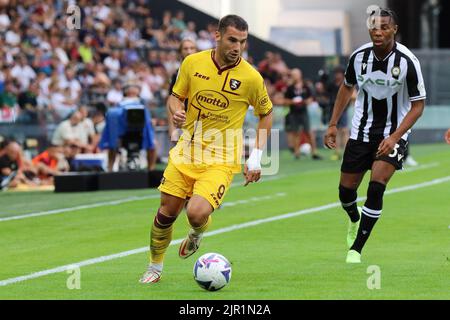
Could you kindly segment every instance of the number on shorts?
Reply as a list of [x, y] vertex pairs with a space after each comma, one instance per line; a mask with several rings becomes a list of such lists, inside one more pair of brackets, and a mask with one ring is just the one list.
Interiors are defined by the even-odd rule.
[[398, 152], [399, 144], [396, 144], [393, 150], [389, 155], [389, 157], [393, 158], [397, 156]]
[[225, 192], [225, 187], [223, 184], [219, 186], [217, 194], [218, 199], [221, 199], [223, 196]]

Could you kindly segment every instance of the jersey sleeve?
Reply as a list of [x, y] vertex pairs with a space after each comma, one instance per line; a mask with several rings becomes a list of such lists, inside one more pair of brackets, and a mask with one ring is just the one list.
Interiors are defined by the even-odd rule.
[[351, 87], [357, 84], [357, 82], [355, 70], [355, 60], [356, 54], [353, 54], [350, 59], [345, 72], [344, 80], [344, 84], [349, 87]]
[[169, 94], [172, 94], [173, 90], [173, 88], [177, 79], [178, 74], [179, 70], [177, 70], [176, 73], [173, 74], [170, 80], [169, 88], [168, 90]]
[[426, 92], [422, 74], [421, 70], [420, 63], [414, 55], [411, 59], [408, 59], [407, 73], [406, 78], [409, 97], [410, 101], [415, 101], [422, 100], [426, 98]]
[[254, 112], [255, 116], [263, 116], [269, 114], [272, 110], [273, 106], [267, 91], [264, 81], [260, 75], [258, 81], [255, 85], [254, 93], [255, 94], [251, 95], [250, 103], [254, 108]]
[[187, 57], [182, 63], [179, 70], [178, 71], [175, 83], [172, 89], [172, 93], [170, 93], [183, 101], [187, 98], [189, 87], [189, 71], [191, 62], [191, 59], [187, 59], [190, 57]]

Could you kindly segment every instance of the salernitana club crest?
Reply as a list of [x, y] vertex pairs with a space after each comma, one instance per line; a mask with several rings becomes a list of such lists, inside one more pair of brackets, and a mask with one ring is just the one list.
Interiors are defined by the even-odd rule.
[[236, 90], [240, 87], [241, 83], [241, 81], [234, 79], [230, 79], [230, 87], [232, 90]]

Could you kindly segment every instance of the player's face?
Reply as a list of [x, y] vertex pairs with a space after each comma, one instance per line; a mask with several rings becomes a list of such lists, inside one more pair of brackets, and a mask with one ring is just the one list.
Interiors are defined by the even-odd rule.
[[229, 64], [235, 63], [239, 59], [243, 52], [246, 44], [248, 35], [248, 31], [242, 31], [230, 26], [226, 28], [225, 33], [216, 32], [217, 50], [220, 56], [224, 63]]
[[195, 43], [194, 43], [191, 41], [184, 41], [181, 48], [181, 55], [183, 59], [189, 55], [196, 52], [197, 50]]
[[369, 33], [372, 41], [375, 48], [386, 49], [394, 42], [396, 31], [397, 33], [397, 27], [389, 16], [387, 17], [374, 17], [372, 23], [370, 30], [369, 28]]

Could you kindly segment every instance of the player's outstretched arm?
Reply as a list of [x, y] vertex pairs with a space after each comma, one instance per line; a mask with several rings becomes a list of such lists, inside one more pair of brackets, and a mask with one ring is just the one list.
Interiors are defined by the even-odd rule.
[[411, 102], [411, 108], [395, 132], [381, 142], [378, 149], [376, 156], [388, 155], [392, 152], [396, 144], [401, 138], [415, 123], [422, 114], [424, 109], [425, 104], [425, 100], [419, 100]]
[[260, 179], [261, 175], [261, 159], [263, 150], [266, 144], [271, 131], [273, 118], [272, 111], [268, 114], [260, 117], [259, 121], [255, 146], [250, 155], [244, 167], [244, 175], [246, 180], [244, 186], [246, 186], [252, 182], [256, 182]]

